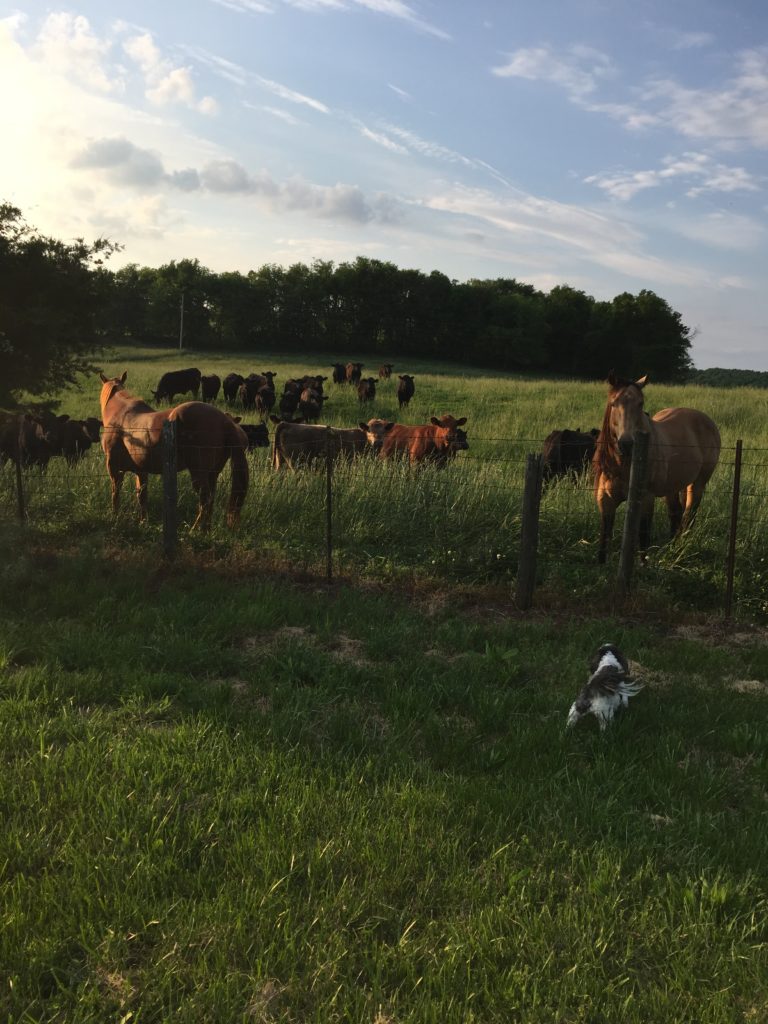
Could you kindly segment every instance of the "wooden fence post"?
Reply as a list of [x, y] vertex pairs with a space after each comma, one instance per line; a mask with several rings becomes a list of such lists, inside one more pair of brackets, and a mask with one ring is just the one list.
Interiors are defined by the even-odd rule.
[[520, 548], [516, 586], [516, 598], [519, 609], [528, 610], [532, 605], [535, 583], [539, 525], [539, 515], [542, 486], [543, 463], [541, 454], [528, 454], [526, 462], [522, 514]]
[[734, 467], [734, 472], [731, 511], [727, 557], [726, 572], [727, 576], [725, 602], [725, 618], [729, 619], [732, 613], [735, 567], [735, 558], [740, 491], [740, 484], [742, 460], [742, 451], [743, 443], [740, 438], [736, 443]]
[[650, 435], [646, 433], [636, 432], [633, 438], [632, 454], [626, 512], [621, 548], [617, 581], [619, 590], [623, 595], [629, 594], [635, 557], [637, 550], [643, 495], [647, 474], [648, 450]]
[[333, 428], [327, 426], [326, 431], [326, 499], [325, 503], [326, 515], [326, 574], [328, 581], [332, 580], [333, 572], [332, 559], [333, 553], [332, 530], [332, 478], [333, 452], [332, 448]]
[[24, 501], [23, 482], [21, 460], [21, 443], [20, 430], [20, 426], [16, 438], [14, 459], [17, 499], [17, 513], [20, 523], [24, 524], [26, 521], [26, 510]]
[[175, 554], [177, 543], [177, 502], [178, 492], [177, 469], [176, 422], [166, 420], [163, 424], [161, 437], [162, 457], [163, 513], [163, 550], [166, 558], [171, 559]]

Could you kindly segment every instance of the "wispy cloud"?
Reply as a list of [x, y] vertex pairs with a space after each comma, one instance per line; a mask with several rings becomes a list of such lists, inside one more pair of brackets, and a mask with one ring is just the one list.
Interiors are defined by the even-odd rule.
[[218, 112], [218, 103], [210, 96], [205, 96], [198, 100], [191, 68], [182, 66], [174, 66], [171, 61], [164, 59], [150, 32], [143, 32], [129, 37], [123, 44], [123, 49], [127, 56], [137, 64], [145, 78], [146, 96], [156, 106], [163, 106], [177, 102], [205, 114], [212, 114]]
[[406, 91], [399, 87], [391, 83], [388, 83], [388, 88], [394, 92], [400, 99], [406, 102], [411, 102], [412, 98], [410, 94]]
[[569, 48], [565, 54], [558, 55], [550, 47], [522, 48], [509, 54], [507, 63], [491, 68], [492, 74], [502, 78], [516, 77], [535, 81], [542, 80], [560, 86], [574, 99], [579, 99], [593, 93], [601, 81], [615, 73], [609, 57], [594, 48], [576, 45]]
[[319, 100], [301, 93], [283, 84], [267, 78], [245, 68], [241, 65], [221, 57], [200, 47], [187, 46], [183, 49], [192, 58], [207, 67], [215, 74], [239, 86], [256, 85], [289, 102], [300, 105], [304, 105], [324, 114], [330, 113], [329, 107]]
[[706, 153], [688, 152], [679, 157], [666, 156], [659, 169], [646, 169], [635, 171], [608, 172], [589, 176], [583, 180], [587, 183], [595, 185], [614, 198], [628, 201], [641, 191], [659, 187], [675, 179], [694, 183], [688, 187], [685, 194], [691, 198], [710, 192], [758, 191], [760, 186], [755, 178], [745, 168], [717, 163]]
[[90, 89], [105, 94], [122, 92], [125, 86], [124, 77], [119, 71], [108, 69], [107, 58], [112, 48], [112, 41], [97, 37], [86, 17], [64, 12], [50, 13], [44, 21], [32, 50], [32, 55], [50, 69], [73, 79]]
[[[401, 21], [422, 32], [443, 40], [451, 39], [449, 34], [420, 16], [414, 7], [400, 0], [274, 0], [308, 12], [353, 10], [361, 8], [377, 14], [381, 14]], [[275, 6], [255, 0], [211, 0], [216, 4], [240, 13], [257, 14], [268, 14], [274, 12]]]
[[678, 50], [699, 49], [710, 45], [716, 40], [712, 33], [701, 31], [681, 31], [673, 33], [671, 44], [673, 49]]
[[402, 154], [407, 154], [408, 151], [406, 147], [396, 142], [384, 133], [373, 131], [361, 124], [359, 130], [362, 136], [391, 151]]

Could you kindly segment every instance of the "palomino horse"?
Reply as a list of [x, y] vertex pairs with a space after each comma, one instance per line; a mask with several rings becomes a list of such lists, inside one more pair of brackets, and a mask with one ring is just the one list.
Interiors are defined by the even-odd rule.
[[146, 520], [148, 474], [162, 473], [161, 432], [165, 421], [177, 423], [177, 470], [188, 469], [199, 500], [199, 511], [193, 526], [209, 529], [218, 477], [228, 458], [232, 460], [232, 483], [226, 523], [232, 528], [236, 525], [248, 489], [249, 473], [246, 455], [247, 437], [230, 416], [203, 402], [186, 402], [170, 410], [156, 411], [145, 402], [125, 391], [126, 370], [119, 378], [109, 379], [100, 374], [103, 383], [100, 398], [103, 426], [102, 443], [112, 487], [112, 511], [118, 513], [120, 491], [125, 471], [136, 474], [136, 489], [141, 519]]
[[627, 496], [634, 433], [649, 433], [648, 470], [641, 512], [639, 546], [643, 552], [649, 547], [654, 498], [664, 497], [667, 503], [672, 537], [691, 525], [706, 486], [716, 467], [722, 442], [717, 426], [705, 413], [689, 408], [671, 408], [660, 411], [650, 418], [643, 408], [643, 390], [648, 380], [647, 375], [635, 381], [619, 380], [612, 371], [607, 380], [610, 390], [601, 430], [593, 459], [596, 497], [601, 516], [601, 526], [598, 562], [604, 563], [613, 528], [616, 508]]

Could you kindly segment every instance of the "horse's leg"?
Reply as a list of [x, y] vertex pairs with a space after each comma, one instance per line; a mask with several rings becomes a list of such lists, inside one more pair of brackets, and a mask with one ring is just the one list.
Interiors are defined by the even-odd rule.
[[198, 514], [192, 526], [193, 531], [199, 527], [205, 532], [210, 529], [218, 474], [214, 472], [201, 472], [192, 475], [192, 485], [198, 496]]
[[681, 532], [685, 532], [692, 527], [706, 486], [706, 482], [693, 481], [686, 490], [685, 510], [682, 517], [682, 521]]
[[148, 513], [148, 474], [144, 473], [136, 473], [136, 496], [139, 509], [139, 518], [141, 522], [146, 522]]
[[675, 538], [681, 529], [683, 514], [683, 507], [679, 492], [674, 492], [665, 498], [668, 511], [670, 530], [670, 540]]
[[119, 503], [121, 487], [123, 482], [124, 472], [118, 470], [111, 466], [108, 461], [107, 467], [110, 478], [111, 486], [111, 496], [112, 512], [115, 517], [118, 513], [119, 509]]

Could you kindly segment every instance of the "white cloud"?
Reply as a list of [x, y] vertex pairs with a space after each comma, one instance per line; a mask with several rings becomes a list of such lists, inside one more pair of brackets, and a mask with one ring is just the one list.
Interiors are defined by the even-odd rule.
[[[340, 11], [362, 8], [377, 14], [382, 14], [403, 21], [418, 30], [443, 40], [451, 39], [449, 34], [422, 18], [412, 7], [401, 0], [282, 0], [283, 4], [309, 12], [333, 10]], [[213, 3], [240, 13], [261, 14], [274, 13], [274, 7], [256, 0], [212, 0]]]
[[220, 6], [240, 13], [263, 14], [272, 14], [274, 9], [266, 4], [259, 2], [259, 0], [213, 0], [213, 2]]
[[702, 31], [683, 31], [674, 34], [672, 42], [672, 48], [676, 50], [685, 50], [705, 47], [710, 45], [715, 41], [715, 37], [711, 33]]
[[760, 187], [756, 179], [743, 167], [715, 163], [709, 155], [697, 152], [688, 152], [679, 158], [669, 156], [664, 159], [661, 168], [614, 172], [592, 175], [584, 179], [586, 183], [595, 185], [617, 200], [629, 200], [641, 191], [659, 187], [673, 179], [679, 179], [698, 182], [686, 189], [686, 195], [693, 198], [705, 193], [745, 191], [751, 192], [758, 191]]
[[64, 12], [48, 14], [38, 35], [32, 51], [35, 58], [45, 64], [48, 69], [71, 77], [89, 88], [104, 94], [121, 92], [125, 86], [120, 74], [111, 74], [107, 66], [107, 58], [112, 44], [108, 41], [99, 39], [92, 30], [88, 18]]
[[508, 55], [508, 63], [491, 69], [493, 74], [500, 78], [518, 77], [534, 81], [539, 80], [547, 81], [562, 87], [573, 98], [582, 98], [594, 92], [600, 81], [614, 74], [612, 63], [606, 55], [594, 49], [582, 46], [571, 46], [566, 55], [557, 55], [548, 46], [519, 49]]
[[150, 32], [144, 32], [126, 40], [123, 44], [124, 51], [138, 66], [145, 78], [145, 95], [153, 105], [162, 106], [179, 103], [206, 115], [212, 115], [218, 113], [218, 103], [210, 96], [205, 96], [198, 101], [191, 68], [182, 66], [174, 67], [171, 61], [164, 59]]
[[385, 134], [372, 131], [363, 125], [359, 125], [359, 129], [362, 136], [391, 151], [402, 154], [407, 154], [408, 150], [403, 146], [391, 139]]

